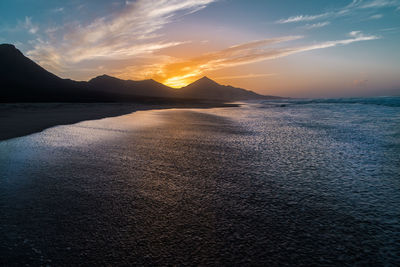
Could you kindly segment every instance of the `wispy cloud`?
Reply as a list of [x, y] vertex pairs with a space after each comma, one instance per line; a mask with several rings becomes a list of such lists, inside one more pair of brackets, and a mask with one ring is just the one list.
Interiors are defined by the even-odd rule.
[[380, 19], [384, 16], [381, 14], [377, 14], [370, 16], [370, 19]]
[[341, 45], [347, 45], [356, 42], [372, 40], [380, 38], [374, 35], [365, 35], [359, 31], [351, 31], [348, 39], [337, 40], [302, 46], [275, 48], [271, 48], [271, 44], [279, 43], [294, 40], [301, 38], [300, 36], [290, 36], [251, 42], [238, 45], [219, 51], [205, 54], [201, 56], [186, 61], [176, 62], [164, 65], [157, 69], [157, 75], [152, 76], [170, 86], [176, 86], [182, 84], [189, 79], [193, 80], [196, 77], [202, 76], [204, 72], [252, 63], [268, 60], [280, 58], [299, 53], [309, 51], [333, 47]]
[[311, 21], [328, 17], [329, 15], [330, 17], [330, 13], [321, 13], [323, 14], [311, 15], [299, 15], [290, 17], [285, 19], [281, 19], [276, 22], [276, 23], [281, 24], [298, 22], [307, 21]]
[[[58, 65], [58, 68], [69, 66], [71, 67], [78, 62], [102, 59], [103, 60], [111, 60], [128, 59], [143, 54], [150, 54], [161, 49], [181, 44], [184, 42], [173, 42], [162, 40], [156, 33], [167, 24], [173, 21], [179, 16], [195, 12], [217, 0], [165, 0], [161, 1], [155, 0], [139, 0], [134, 2], [126, 2], [124, 9], [119, 12], [105, 17], [101, 17], [86, 25], [74, 25], [69, 29], [64, 29], [66, 32], [62, 38], [56, 38], [45, 41], [37, 40], [32, 50], [28, 52], [29, 56], [44, 66], [54, 70]], [[38, 31], [33, 28], [32, 31]]]
[[330, 22], [328, 21], [324, 21], [326, 22], [320, 22], [312, 24], [307, 24], [302, 27], [306, 29], [311, 29], [320, 28], [324, 27], [330, 24]]
[[5, 25], [0, 28], [0, 32], [4, 32], [13, 33], [22, 31], [26, 31], [31, 34], [35, 34], [38, 33], [39, 29], [39, 28], [38, 24], [33, 23], [32, 17], [26, 16], [24, 20], [18, 20], [16, 25], [14, 26]]
[[55, 8], [51, 10], [52, 12], [56, 13], [60, 13], [64, 11], [64, 7], [57, 7], [59, 8]]
[[160, 74], [156, 78], [171, 86], [181, 85], [182, 81], [202, 75], [205, 71], [209, 71], [249, 63], [254, 62], [252, 58], [256, 52], [261, 53], [263, 47], [274, 44], [295, 40], [302, 38], [301, 36], [284, 36], [286, 37], [273, 38], [254, 41], [234, 46], [215, 52], [207, 53], [191, 59], [187, 61], [174, 62], [161, 67]]
[[23, 24], [23, 27], [28, 30], [28, 32], [32, 34], [36, 34], [38, 32], [39, 28], [40, 27], [32, 22], [32, 18], [30, 17], [25, 17], [25, 20]]
[[[76, 24], [49, 28], [42, 34], [47, 34], [47, 38], [37, 38], [33, 43], [33, 48], [27, 54], [44, 67], [61, 75], [65, 73], [71, 74], [75, 68], [90, 73], [85, 78], [101, 71], [124, 78], [153, 78], [172, 86], [178, 86], [185, 80], [191, 80], [210, 71], [279, 58], [302, 52], [350, 44], [356, 42], [378, 39], [378, 36], [364, 34], [358, 31], [352, 31], [347, 39], [316, 43], [302, 46], [283, 46], [285, 42], [301, 39], [303, 36], [287, 36], [253, 41], [233, 46], [217, 51], [203, 54], [187, 60], [183, 60], [167, 56], [159, 50], [188, 43], [188, 41], [172, 41], [160, 33], [161, 29], [178, 18], [200, 10], [217, 0], [139, 0], [134, 2], [126, 1], [123, 10], [105, 17], [98, 18], [86, 24]], [[311, 21], [331, 16], [330, 11], [319, 15], [294, 17], [287, 19], [285, 23], [300, 21]], [[307, 29], [320, 28], [328, 25], [330, 21], [322, 21], [304, 25]], [[31, 18], [27, 18], [25, 24], [36, 33], [39, 27], [35, 28]], [[350, 9], [360, 5], [362, 1], [358, 0], [345, 7]], [[240, 78], [250, 77], [242, 74]], [[232, 76], [229, 79], [240, 79]]]
[[284, 19], [280, 19], [276, 21], [277, 24], [296, 23], [301, 22], [305, 22], [323, 19], [339, 17], [352, 15], [355, 11], [365, 9], [376, 9], [390, 7], [400, 9], [400, 0], [372, 0], [368, 1], [360, 0], [354, 0], [349, 4], [341, 8], [334, 9], [330, 11], [318, 14], [306, 15], [305, 14], [293, 16]]
[[396, 0], [373, 0], [368, 2], [362, 3], [360, 4], [360, 8], [375, 8], [392, 7], [399, 7], [400, 5], [400, 1]]
[[392, 27], [390, 28], [384, 28], [379, 30], [380, 32], [384, 32], [386, 34], [396, 34], [400, 32], [400, 27]]
[[135, 79], [142, 79], [151, 77], [170, 86], [179, 87], [183, 85], [185, 80], [192, 80], [207, 71], [218, 69], [231, 66], [235, 63], [228, 61], [241, 61], [240, 58], [243, 58], [254, 53], [262, 48], [267, 46], [302, 38], [302, 36], [287, 36], [283, 37], [274, 38], [259, 40], [232, 46], [222, 50], [214, 52], [206, 53], [197, 57], [192, 58], [188, 60], [179, 60], [175, 58], [168, 57], [164, 57], [161, 62], [154, 64], [148, 64], [140, 66], [129, 66], [112, 73], [118, 77], [123, 78], [135, 77]]

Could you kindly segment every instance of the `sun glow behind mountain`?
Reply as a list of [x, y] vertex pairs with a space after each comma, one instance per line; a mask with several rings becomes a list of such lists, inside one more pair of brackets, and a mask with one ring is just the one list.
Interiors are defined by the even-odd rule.
[[164, 84], [173, 88], [177, 88], [178, 89], [183, 87], [186, 86], [194, 81], [194, 79], [190, 79], [186, 77], [178, 76], [174, 77], [169, 78], [162, 82]]
[[178, 89], [188, 85], [189, 84], [191, 83], [187, 81], [175, 81], [177, 82], [171, 81], [173, 82], [164, 82], [163, 84], [171, 87], [174, 88]]
[[396, 52], [400, 37], [400, 0], [339, 0], [328, 4], [317, 0], [304, 2], [296, 1], [252, 1], [182, 0], [90, 1], [78, 4], [74, 1], [63, 2], [55, 1], [28, 1], [23, 5], [10, 0], [0, 2], [0, 42], [13, 43], [25, 54], [45, 68], [63, 77], [81, 80], [87, 80], [104, 73], [124, 79], [140, 80], [152, 78], [174, 88], [180, 88], [206, 75], [222, 83], [251, 89], [263, 94], [290, 96], [327, 96], [376, 95], [395, 93], [400, 87], [400, 54]]

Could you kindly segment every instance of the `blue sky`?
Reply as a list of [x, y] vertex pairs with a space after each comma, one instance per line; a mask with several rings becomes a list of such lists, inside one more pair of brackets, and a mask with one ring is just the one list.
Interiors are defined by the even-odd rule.
[[152, 78], [174, 87], [179, 87], [205, 75], [221, 83], [242, 87], [266, 94], [308, 97], [356, 96], [400, 94], [400, 54], [398, 50], [400, 42], [400, 0], [346, 0], [330, 1], [324, 0], [294, 1], [194, 0], [83, 1], [33, 0], [1, 0], [0, 5], [0, 42], [14, 44], [27, 55], [47, 69], [62, 77], [85, 80], [104, 73], [126, 79], [139, 79]]

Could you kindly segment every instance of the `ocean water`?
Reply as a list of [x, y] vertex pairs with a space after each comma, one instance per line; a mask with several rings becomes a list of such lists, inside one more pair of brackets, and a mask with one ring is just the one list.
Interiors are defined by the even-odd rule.
[[206, 109], [175, 109], [137, 112], [123, 116], [54, 127], [32, 135], [0, 142], [0, 265], [14, 264], [51, 265], [144, 265], [314, 265], [358, 265], [393, 266], [400, 264], [400, 97], [383, 97], [364, 99], [281, 100], [243, 103], [241, 107]]

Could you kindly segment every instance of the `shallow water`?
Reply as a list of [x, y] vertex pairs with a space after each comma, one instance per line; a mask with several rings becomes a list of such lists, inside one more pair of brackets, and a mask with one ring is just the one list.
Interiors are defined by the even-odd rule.
[[59, 265], [130, 264], [255, 265], [311, 264], [330, 265], [346, 264], [375, 265], [397, 265], [400, 259], [400, 107], [398, 98], [377, 99], [276, 101], [246, 103], [241, 108], [141, 111], [129, 115], [51, 128], [41, 133], [0, 142], [0, 264], [42, 264]]

